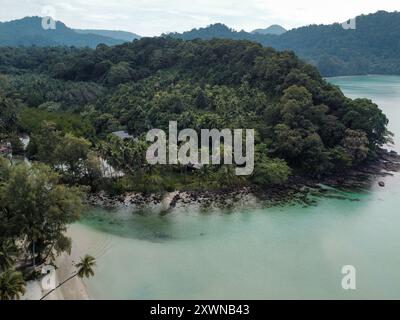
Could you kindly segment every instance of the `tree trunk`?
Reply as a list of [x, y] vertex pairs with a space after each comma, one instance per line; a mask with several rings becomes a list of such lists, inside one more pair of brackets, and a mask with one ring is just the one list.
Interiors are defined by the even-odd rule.
[[51, 253], [53, 249], [54, 245], [54, 243], [53, 243], [50, 248], [46, 256], [43, 260], [43, 262], [47, 262], [46, 261]]
[[35, 263], [36, 265], [35, 260], [35, 241], [32, 241], [32, 245], [33, 259], [33, 266], [34, 268], [36, 267]]
[[63, 285], [67, 282], [72, 279], [79, 274], [77, 272], [75, 273], [65, 280], [58, 285], [53, 289], [51, 290], [43, 296], [40, 300], [43, 300], [44, 299], [53, 292]]

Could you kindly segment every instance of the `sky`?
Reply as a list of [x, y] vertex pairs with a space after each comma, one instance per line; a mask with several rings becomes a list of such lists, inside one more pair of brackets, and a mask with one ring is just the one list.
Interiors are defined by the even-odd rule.
[[63, 22], [71, 28], [80, 28], [122, 30], [130, 31], [143, 36], [155, 36], [169, 32], [181, 32], [219, 22], [223, 23], [234, 29], [250, 31], [257, 28], [265, 28], [272, 24], [279, 24], [288, 29], [316, 23], [321, 24], [328, 24], [336, 22], [343, 22], [360, 14], [366, 14], [375, 12], [379, 10], [394, 11], [400, 11], [400, 0], [336, 0], [332, 1], [316, 0], [176, 0], [74, 0], [0, 0], [0, 21], [7, 21], [21, 18], [25, 16], [44, 16], [49, 5], [54, 9], [53, 18]]

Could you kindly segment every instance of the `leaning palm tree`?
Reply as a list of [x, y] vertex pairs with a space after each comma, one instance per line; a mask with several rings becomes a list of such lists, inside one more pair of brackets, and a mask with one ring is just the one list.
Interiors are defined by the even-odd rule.
[[25, 284], [26, 284], [24, 280], [21, 272], [17, 272], [13, 270], [9, 269], [5, 271], [0, 275], [0, 300], [10, 300], [19, 299], [21, 295], [25, 294]]
[[93, 270], [96, 265], [96, 259], [93, 257], [89, 255], [85, 255], [81, 260], [79, 263], [75, 264], [77, 271], [58, 285], [43, 296], [40, 300], [42, 300], [46, 298], [46, 297], [72, 279], [77, 276], [80, 278], [88, 278], [92, 276], [94, 276], [94, 270]]
[[85, 256], [76, 266], [78, 269], [77, 273], [78, 277], [83, 278], [88, 278], [92, 276], [94, 276], [94, 272], [93, 268], [96, 266], [96, 262], [95, 258], [89, 255], [85, 255]]

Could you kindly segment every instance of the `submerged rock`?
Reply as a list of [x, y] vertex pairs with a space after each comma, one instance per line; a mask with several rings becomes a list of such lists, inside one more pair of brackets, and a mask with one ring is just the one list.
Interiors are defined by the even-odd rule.
[[380, 187], [385, 187], [385, 183], [382, 181], [381, 181], [378, 183]]

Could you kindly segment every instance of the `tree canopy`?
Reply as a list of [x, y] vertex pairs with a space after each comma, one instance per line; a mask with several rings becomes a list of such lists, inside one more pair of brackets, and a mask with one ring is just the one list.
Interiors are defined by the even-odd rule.
[[[266, 150], [263, 159], [264, 172], [267, 167], [275, 168], [285, 177], [287, 172], [308, 175], [330, 174], [360, 164], [374, 154], [388, 139], [387, 119], [378, 106], [366, 99], [351, 100], [345, 97], [340, 90], [323, 79], [316, 68], [300, 60], [290, 51], [279, 52], [254, 42], [215, 39], [186, 41], [164, 37], [143, 39], [113, 47], [99, 45], [95, 50], [70, 48], [0, 48], [0, 70], [6, 73], [6, 81], [0, 86], [3, 97], [1, 111], [7, 115], [7, 125], [32, 134], [31, 156], [56, 168], [68, 168], [75, 172], [73, 178], [82, 176], [90, 145], [114, 155], [113, 164], [123, 171], [143, 170], [142, 157], [134, 155], [145, 146], [131, 145], [125, 152], [122, 144], [116, 152], [116, 143], [105, 139], [112, 131], [126, 130], [142, 141], [145, 134], [151, 128], [167, 129], [169, 121], [178, 121], [179, 128], [207, 129], [240, 128], [254, 128], [256, 132], [256, 145], [263, 144]], [[8, 106], [14, 101], [25, 104], [18, 118]], [[286, 164], [290, 170], [279, 170], [277, 164]], [[43, 126], [44, 121], [55, 123], [55, 127]], [[77, 154], [73, 160], [69, 154], [72, 149]], [[126, 163], [131, 156], [140, 160]], [[271, 179], [278, 182], [286, 179]]]

